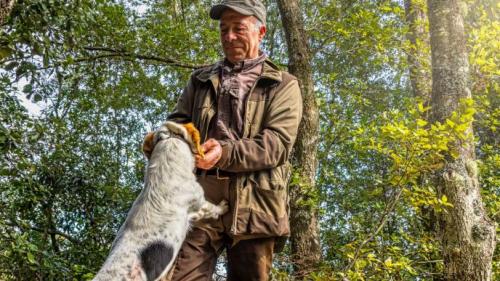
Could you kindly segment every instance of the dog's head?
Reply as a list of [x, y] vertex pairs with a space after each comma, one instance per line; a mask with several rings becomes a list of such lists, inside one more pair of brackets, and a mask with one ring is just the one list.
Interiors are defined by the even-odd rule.
[[155, 135], [154, 143], [166, 138], [173, 137], [179, 137], [185, 140], [190, 146], [191, 150], [194, 154], [198, 154], [202, 157], [204, 157], [204, 154], [200, 144], [200, 134], [198, 130], [194, 126], [192, 123], [183, 124], [167, 121], [161, 127]]

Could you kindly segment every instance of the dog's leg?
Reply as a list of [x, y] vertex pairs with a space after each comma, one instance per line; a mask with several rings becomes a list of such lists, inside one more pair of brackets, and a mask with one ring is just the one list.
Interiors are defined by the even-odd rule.
[[138, 260], [136, 260], [133, 265], [131, 271], [128, 276], [130, 281], [140, 281], [145, 279], [143, 275], [143, 270], [142, 272], [141, 266]]
[[215, 205], [207, 201], [205, 201], [199, 211], [195, 213], [189, 215], [189, 220], [192, 221], [196, 221], [207, 218], [211, 218], [215, 219], [224, 214], [228, 211], [229, 207], [227, 201], [223, 200], [217, 205]]

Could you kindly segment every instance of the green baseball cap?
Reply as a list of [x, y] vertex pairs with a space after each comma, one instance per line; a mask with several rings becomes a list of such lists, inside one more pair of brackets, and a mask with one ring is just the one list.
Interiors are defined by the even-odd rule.
[[216, 20], [220, 20], [222, 14], [224, 10], [228, 8], [233, 10], [243, 15], [254, 16], [265, 25], [266, 23], [266, 9], [264, 5], [261, 1], [257, 0], [223, 0], [221, 3], [213, 6], [210, 11], [210, 17]]

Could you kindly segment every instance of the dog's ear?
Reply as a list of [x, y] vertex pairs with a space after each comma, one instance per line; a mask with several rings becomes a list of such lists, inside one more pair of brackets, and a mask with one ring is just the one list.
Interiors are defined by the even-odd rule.
[[183, 125], [187, 131], [191, 139], [190, 141], [195, 153], [198, 153], [203, 159], [204, 157], [204, 152], [202, 148], [201, 149], [200, 138], [200, 134], [198, 130], [194, 125], [193, 123], [186, 123], [188, 124], [183, 124]]
[[167, 121], [165, 124], [169, 131], [173, 133], [183, 137], [190, 145], [194, 153], [198, 154], [202, 157], [204, 157], [204, 154], [200, 144], [200, 133], [192, 123], [182, 124], [174, 123], [176, 122]]
[[165, 122], [164, 126], [166, 126], [169, 131], [174, 134], [178, 135], [182, 137], [187, 141], [189, 142], [190, 140], [190, 138], [186, 129], [182, 124], [177, 123], [170, 121], [166, 121], [168, 122]]

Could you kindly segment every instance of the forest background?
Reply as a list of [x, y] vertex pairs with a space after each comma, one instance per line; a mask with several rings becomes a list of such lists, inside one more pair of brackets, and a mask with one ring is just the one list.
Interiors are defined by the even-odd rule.
[[[193, 69], [217, 61], [221, 56], [217, 22], [209, 19], [207, 10], [216, 1], [200, 0], [131, 1], [95, 0], [19, 0], [2, 2], [0, 51], [0, 280], [90, 280], [106, 257], [111, 243], [131, 204], [141, 190], [146, 162], [140, 148], [144, 134], [158, 127], [172, 109]], [[459, 157], [453, 146], [458, 141], [473, 137], [482, 199], [488, 218], [500, 222], [500, 164], [498, 128], [500, 121], [500, 40], [499, 3], [493, 0], [460, 1], [467, 43], [471, 99], [462, 99], [454, 114], [442, 122], [430, 121], [431, 64], [426, 1], [376, 0], [342, 1], [301, 0], [302, 29], [307, 36], [314, 108], [318, 122], [317, 131], [312, 130], [309, 136], [316, 141], [313, 182], [305, 183], [297, 165], [290, 184], [301, 191], [291, 208], [309, 210], [314, 216], [311, 236], [318, 249], [310, 262], [299, 257], [296, 236], [276, 258], [272, 279], [304, 278], [312, 280], [444, 280], [446, 275], [439, 216], [452, 212], [453, 204], [428, 176], [442, 167], [449, 157]], [[284, 70], [293, 62], [283, 22], [284, 1], [265, 1], [268, 9], [268, 30], [262, 49]], [[492, 257], [493, 281], [500, 272], [499, 249]], [[224, 280], [224, 270], [220, 268], [214, 278]], [[472, 124], [474, 136], [467, 130]], [[474, 238], [482, 238], [479, 230]]]

